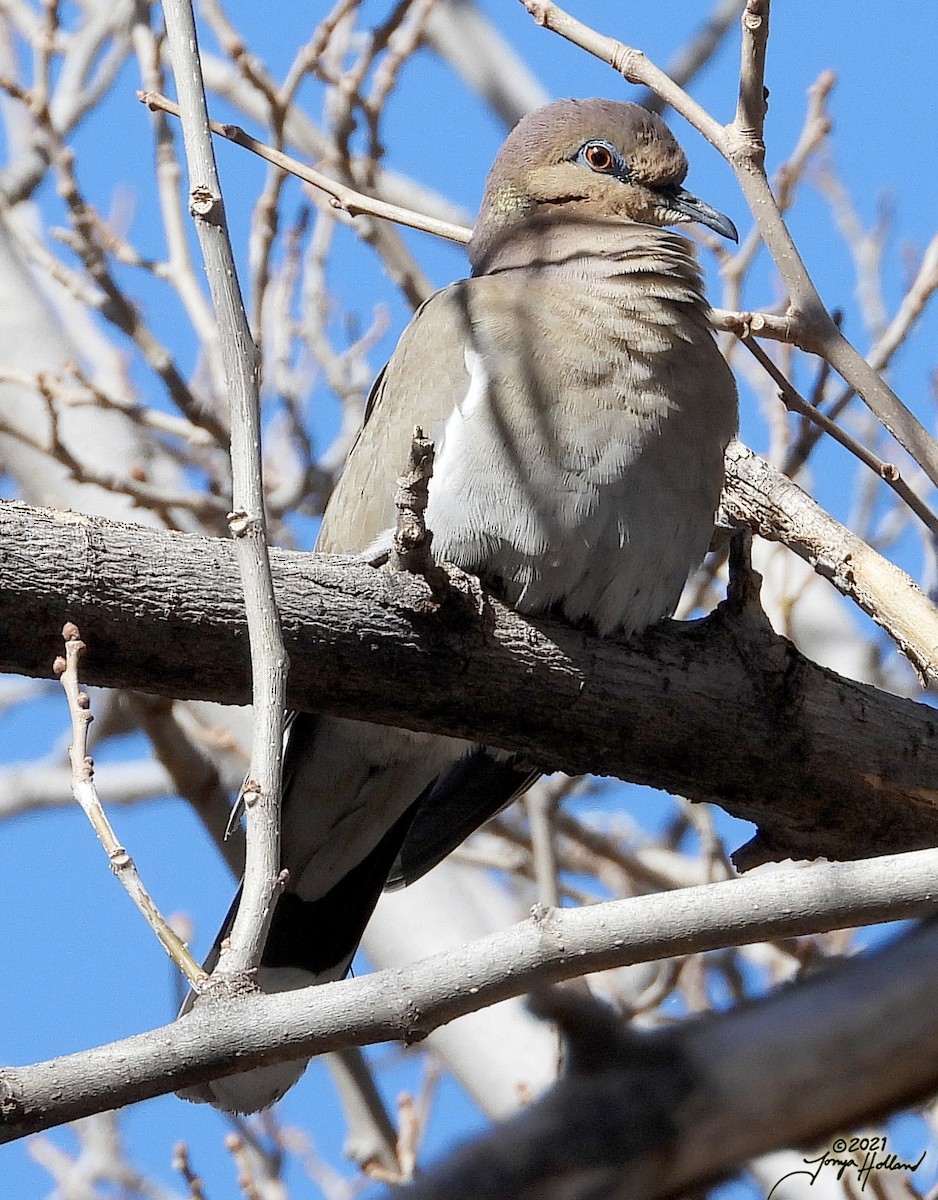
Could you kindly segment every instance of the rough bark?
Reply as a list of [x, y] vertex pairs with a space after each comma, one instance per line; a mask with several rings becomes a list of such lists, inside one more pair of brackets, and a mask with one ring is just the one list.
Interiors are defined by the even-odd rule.
[[[423, 577], [388, 574], [353, 560], [275, 551], [273, 562], [287, 648], [293, 663], [288, 703], [302, 709], [314, 695], [317, 707], [340, 715], [464, 736], [520, 752], [542, 768], [613, 775], [715, 803], [759, 825], [760, 835], [744, 857], [747, 865], [768, 856], [853, 858], [938, 844], [938, 722], [932, 709], [847, 680], [807, 661], [750, 609], [725, 605], [706, 621], [663, 624], [632, 645], [601, 639], [552, 621], [526, 621], [483, 594], [465, 576], [440, 573], [432, 587]], [[64, 620], [76, 621], [88, 646], [87, 683], [243, 704], [249, 696], [247, 639], [232, 544], [222, 540], [157, 532], [75, 514], [0, 505], [0, 669], [49, 677]]]

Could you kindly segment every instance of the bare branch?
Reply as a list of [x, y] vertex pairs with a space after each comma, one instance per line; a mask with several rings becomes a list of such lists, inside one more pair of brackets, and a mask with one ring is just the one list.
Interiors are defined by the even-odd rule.
[[371, 1072], [369, 1064], [358, 1047], [351, 1047], [327, 1056], [326, 1062], [333, 1079], [348, 1126], [344, 1153], [367, 1174], [400, 1181], [402, 1175], [397, 1150], [395, 1129]]
[[803, 399], [790, 382], [752, 338], [743, 337], [742, 342], [779, 388], [779, 397], [788, 409], [804, 417], [837, 441], [888, 485], [919, 518], [934, 536], [938, 536], [938, 517], [923, 503], [905, 480], [896, 466], [880, 459], [818, 409]]
[[[448, 589], [435, 591], [422, 576], [381, 572], [357, 560], [272, 552], [285, 636], [293, 662], [288, 703], [302, 709], [313, 695], [322, 711], [403, 727], [445, 733], [516, 751], [545, 769], [612, 774], [718, 804], [761, 826], [761, 854], [854, 857], [878, 849], [911, 849], [938, 841], [938, 733], [932, 710], [818, 669], [760, 620], [725, 606], [703, 622], [663, 623], [632, 644], [600, 639], [550, 620], [525, 620], [478, 591], [478, 584], [450, 567]], [[50, 624], [68, 612], [96, 648], [86, 668], [90, 682], [241, 703], [249, 696], [241, 591], [230, 542], [136, 528], [8, 504], [0, 506], [0, 545], [16, 545], [16, 554], [0, 559], [0, 618], [8, 635], [0, 651], [0, 668], [47, 676]], [[903, 574], [849, 534], [846, 559], [836, 557], [838, 525], [829, 518], [809, 551], [790, 494], [781, 521], [795, 521], [789, 537], [858, 599], [898, 613], [927, 663], [936, 614]], [[745, 496], [736, 516], [748, 525], [773, 478], [749, 478], [729, 456]], [[812, 505], [793, 483], [791, 493]]]
[[[211, 305], [197, 276], [191, 253], [180, 185], [182, 170], [169, 122], [164, 114], [156, 113], [153, 120], [156, 181], [156, 194], [169, 255], [163, 269], [164, 277], [170, 281], [196, 333], [208, 363], [214, 393], [219, 397], [225, 395], [225, 381], [218, 340], [218, 332]], [[132, 38], [143, 86], [147, 91], [162, 91], [165, 82], [159, 42], [151, 24], [156, 12], [152, 7], [140, 6], [136, 8], [136, 20], [132, 30]]]
[[171, 959], [185, 975], [193, 987], [200, 987], [207, 976], [163, 917], [143, 884], [132, 858], [118, 840], [103, 810], [94, 781], [94, 765], [87, 746], [88, 729], [92, 720], [89, 697], [82, 691], [79, 679], [79, 664], [86, 648], [75, 625], [68, 622], [63, 628], [66, 656], [55, 661], [54, 670], [59, 677], [68, 699], [72, 731], [72, 741], [69, 751], [73, 795], [81, 806], [107, 854], [111, 868], [146, 920]]
[[537, 884], [538, 902], [545, 907], [552, 908], [560, 905], [560, 895], [555, 823], [560, 801], [573, 789], [577, 780], [562, 774], [538, 781], [524, 796], [524, 804], [528, 814], [535, 879]]
[[938, 610], [907, 574], [830, 516], [800, 487], [737, 441], [727, 449], [726, 464], [728, 479], [722, 503], [731, 521], [744, 523], [765, 538], [785, 544], [863, 610], [887, 632], [923, 678], [938, 678]]
[[[785, 213], [793, 203], [796, 189], [811, 158], [829, 135], [832, 123], [827, 112], [827, 101], [837, 79], [833, 71], [822, 71], [808, 90], [808, 103], [803, 124], [796, 144], [787, 160], [777, 170], [773, 183], [773, 190], [780, 213]], [[762, 243], [760, 228], [756, 223], [745, 238], [737, 253], [727, 257], [721, 265], [721, 275], [725, 283], [728, 303], [735, 306], [739, 304], [743, 278], [751, 266]], [[795, 341], [791, 336], [784, 340]]]
[[[902, 856], [770, 871], [748, 878], [577, 909], [541, 910], [523, 923], [408, 967], [277, 995], [250, 994], [227, 1002], [229, 1012], [192, 1012], [172, 1025], [105, 1046], [26, 1067], [0, 1069], [0, 1141], [9, 1141], [57, 1124], [261, 1065], [314, 1055], [348, 1046], [397, 1039], [410, 1042], [458, 1016], [546, 983], [627, 964], [851, 925], [904, 918], [933, 911], [938, 852], [924, 851]], [[874, 974], [882, 989], [883, 1004], [912, 1001], [919, 1024], [896, 1061], [897, 1047], [882, 1031], [863, 1037], [853, 1051], [865, 1062], [856, 1075], [839, 1056], [843, 1069], [825, 1076], [825, 1087], [857, 1096], [857, 1078], [873, 1081], [902, 1078], [902, 1089], [894, 1099], [908, 1098], [938, 1081], [933, 1055], [924, 1051], [936, 1038], [934, 1007], [927, 1001], [938, 985], [938, 954], [896, 951], [902, 962], [889, 968], [889, 953], [849, 966], [849, 971]], [[805, 988], [787, 990], [800, 1012], [811, 1012], [828, 1035], [833, 1021], [856, 1016], [847, 1005], [820, 1004], [812, 988], [824, 990], [836, 973], [830, 971]], [[731, 1045], [735, 1028], [729, 1016], [714, 1036]], [[754, 1054], [762, 1053], [764, 1037], [743, 1038]], [[755, 1004], [734, 1018], [745, 1025], [761, 1007]], [[798, 1086], [805, 1094], [804, 1074], [798, 1073]], [[765, 1088], [761, 1072], [754, 1081]]]
[[734, 124], [739, 132], [756, 146], [761, 144], [764, 157], [763, 129], [767, 106], [767, 95], [764, 83], [765, 61], [769, 29], [769, 0], [747, 0], [742, 13], [742, 38], [739, 95]]
[[219, 971], [237, 973], [256, 967], [264, 945], [275, 900], [280, 886], [280, 818], [282, 734], [288, 661], [282, 637], [267, 548], [262, 475], [257, 356], [242, 303], [214, 157], [190, 0], [166, 0], [164, 7], [183, 124], [190, 185], [190, 206], [201, 245], [216, 313], [229, 392], [233, 494], [229, 526], [235, 542], [244, 595], [251, 654], [254, 724], [250, 767], [243, 794], [248, 830], [242, 898], [236, 920], [219, 960]]
[[[212, 132], [245, 148], [324, 192], [332, 198], [334, 207], [351, 215], [368, 214], [424, 231], [463, 244], [468, 241], [469, 231], [462, 227], [408, 210], [365, 195], [340, 183], [254, 138], [235, 125], [224, 125], [211, 121], [208, 125]], [[138, 98], [152, 110], [179, 115], [178, 107], [167, 98], [149, 93], [139, 93]]]
[[178, 1142], [173, 1149], [172, 1168], [180, 1174], [187, 1187], [189, 1200], [206, 1200], [202, 1180], [194, 1171], [190, 1162], [188, 1148], [184, 1142]]

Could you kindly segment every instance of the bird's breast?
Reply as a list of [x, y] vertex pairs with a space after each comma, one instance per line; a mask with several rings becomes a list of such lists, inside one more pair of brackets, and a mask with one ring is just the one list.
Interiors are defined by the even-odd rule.
[[637, 297], [612, 282], [585, 295], [538, 286], [535, 279], [524, 292], [473, 313], [465, 347], [466, 387], [461, 399], [434, 434], [437, 450], [427, 514], [436, 554], [478, 574], [518, 609], [534, 613], [559, 607], [570, 620], [588, 620], [602, 632], [639, 630], [673, 611], [689, 571], [704, 558], [723, 481], [723, 450], [735, 427], [735, 388], [707, 328], [702, 307], [655, 297], [642, 308]]

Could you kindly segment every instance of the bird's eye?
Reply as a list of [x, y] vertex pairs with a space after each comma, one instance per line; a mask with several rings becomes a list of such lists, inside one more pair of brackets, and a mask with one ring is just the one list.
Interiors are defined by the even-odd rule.
[[587, 144], [582, 151], [582, 156], [585, 161], [593, 170], [603, 173], [609, 173], [613, 170], [615, 163], [613, 153], [607, 145], [598, 142]]

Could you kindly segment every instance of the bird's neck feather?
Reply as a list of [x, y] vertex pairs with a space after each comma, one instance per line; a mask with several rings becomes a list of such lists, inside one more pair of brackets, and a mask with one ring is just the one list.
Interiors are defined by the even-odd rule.
[[469, 248], [474, 275], [492, 275], [515, 270], [532, 271], [544, 276], [556, 275], [559, 284], [572, 278], [601, 285], [614, 279], [618, 285], [656, 294], [673, 291], [675, 299], [704, 303], [702, 279], [695, 249], [686, 238], [670, 230], [626, 220], [587, 221], [552, 219], [527, 222], [522, 228], [512, 225], [477, 229]]

